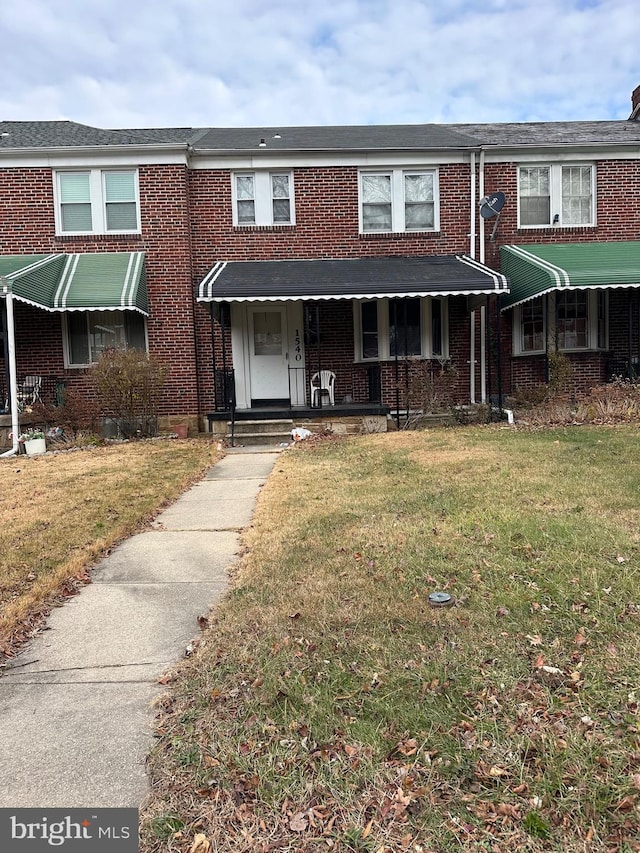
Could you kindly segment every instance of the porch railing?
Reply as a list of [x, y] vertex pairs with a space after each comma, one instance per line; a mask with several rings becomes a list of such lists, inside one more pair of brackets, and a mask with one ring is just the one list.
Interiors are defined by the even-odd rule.
[[[57, 376], [42, 375], [38, 395], [42, 403], [46, 405], [60, 405], [64, 402], [65, 381]], [[31, 403], [32, 396], [28, 391], [25, 375], [18, 374], [17, 380], [19, 403], [19, 408], [22, 410]], [[0, 380], [0, 413], [9, 412], [9, 389], [6, 380], [3, 376]]]

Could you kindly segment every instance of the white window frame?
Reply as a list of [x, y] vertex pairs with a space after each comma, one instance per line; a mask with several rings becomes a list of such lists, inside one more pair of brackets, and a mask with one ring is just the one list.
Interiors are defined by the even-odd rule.
[[[399, 168], [365, 169], [360, 170], [358, 183], [359, 197], [358, 207], [359, 221], [359, 232], [365, 235], [391, 233], [431, 233], [440, 231], [439, 214], [439, 170], [435, 167]], [[433, 227], [415, 229], [406, 227], [405, 218], [405, 176], [418, 175], [427, 175], [431, 175], [433, 179], [433, 187], [434, 223]], [[391, 231], [369, 229], [365, 231], [363, 211], [364, 198], [363, 185], [363, 177], [368, 175], [389, 176], [391, 185]]]
[[[249, 228], [260, 226], [273, 226], [290, 227], [295, 225], [295, 208], [293, 172], [289, 170], [272, 169], [274, 170], [240, 170], [232, 172], [231, 177], [232, 207], [233, 223], [234, 227]], [[290, 221], [286, 222], [274, 221], [273, 211], [272, 176], [287, 175], [289, 183]], [[238, 221], [237, 177], [253, 177], [254, 187], [254, 201], [255, 221], [250, 223]]]
[[[354, 317], [354, 353], [356, 362], [369, 363], [384, 361], [395, 360], [395, 356], [391, 355], [389, 338], [391, 322], [390, 311], [390, 298], [384, 297], [377, 299], [356, 300], [353, 305]], [[398, 360], [415, 360], [432, 359], [441, 360], [448, 359], [449, 355], [448, 302], [447, 298], [440, 298], [441, 310], [441, 321], [442, 353], [434, 354], [432, 348], [432, 301], [439, 297], [418, 297], [420, 301], [421, 315], [421, 353], [407, 356], [399, 355]], [[362, 325], [361, 306], [366, 303], [377, 303], [378, 343], [378, 356], [365, 358], [362, 351]]]
[[[96, 311], [78, 312], [66, 312], [63, 318], [63, 351], [65, 368], [72, 369], [79, 369], [91, 367], [98, 361], [91, 359], [91, 346], [89, 341], [88, 348], [90, 359], [88, 362], [78, 363], [72, 361], [70, 337], [68, 323], [69, 313], [80, 314], [83, 316], [87, 324], [87, 339], [89, 339], [89, 329], [88, 322], [89, 316], [93, 314], [102, 313], [98, 308]], [[145, 352], [149, 352], [148, 331], [147, 319], [138, 312], [134, 312], [138, 316], [142, 317], [144, 333]], [[122, 310], [118, 310], [113, 313], [118, 313], [124, 315], [132, 313]]]
[[[607, 351], [609, 344], [608, 338], [609, 330], [609, 291], [593, 288], [586, 291], [587, 295], [587, 345], [583, 347], [559, 347], [560, 352], [570, 352]], [[554, 348], [553, 341], [555, 342], [556, 292], [536, 298], [542, 300], [543, 342], [550, 341], [549, 352]], [[547, 349], [529, 350], [523, 349], [522, 311], [523, 305], [514, 306], [513, 331], [512, 339], [514, 355], [523, 357], [544, 354]], [[604, 296], [604, 340], [599, 342], [599, 333], [598, 302], [600, 293]], [[562, 292], [574, 292], [568, 289]], [[547, 322], [549, 327], [547, 335]]]
[[[519, 164], [517, 177], [518, 195], [517, 213], [518, 217], [518, 228], [523, 230], [556, 227], [569, 229], [576, 228], [592, 227], [596, 225], [596, 175], [595, 164], [591, 163], [568, 162], [555, 164], [547, 163], [525, 163]], [[547, 169], [549, 173], [549, 196], [550, 200], [549, 221], [532, 224], [524, 224], [521, 220], [521, 202], [523, 197], [520, 192], [520, 176], [523, 169]], [[588, 168], [590, 172], [590, 180], [591, 192], [589, 221], [578, 223], [565, 222], [563, 215], [563, 170], [571, 168]]]
[[[57, 235], [66, 236], [94, 234], [109, 235], [141, 233], [141, 219], [138, 169], [127, 167], [115, 167], [110, 169], [88, 168], [84, 169], [80, 168], [57, 170], [54, 175], [55, 226]], [[125, 172], [133, 174], [135, 195], [134, 200], [136, 207], [136, 226], [132, 229], [107, 229], [107, 209], [105, 182], [105, 176], [107, 172]], [[91, 230], [74, 231], [63, 229], [61, 208], [62, 204], [60, 182], [63, 174], [84, 174], [89, 176], [89, 183], [92, 226]]]

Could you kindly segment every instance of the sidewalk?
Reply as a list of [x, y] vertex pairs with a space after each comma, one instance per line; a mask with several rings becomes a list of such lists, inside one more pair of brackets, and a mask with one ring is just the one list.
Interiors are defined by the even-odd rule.
[[276, 449], [245, 448], [229, 452], [204, 478], [155, 519], [150, 529], [126, 540], [94, 568], [92, 583], [50, 615], [46, 628], [22, 652], [0, 678], [0, 807], [138, 807], [149, 790], [143, 761], [151, 745], [152, 702], [162, 688], [157, 682], [162, 673], [182, 657], [188, 644], [198, 633], [197, 616], [206, 614], [226, 589], [228, 567], [236, 558], [240, 531], [250, 523], [257, 495], [277, 459]]

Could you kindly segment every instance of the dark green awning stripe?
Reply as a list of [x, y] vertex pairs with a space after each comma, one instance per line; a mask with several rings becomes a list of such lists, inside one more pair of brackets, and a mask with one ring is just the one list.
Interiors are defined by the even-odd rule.
[[15, 298], [49, 311], [133, 310], [148, 315], [148, 303], [146, 281], [145, 256], [143, 252], [122, 252], [118, 253], [84, 253], [41, 256], [10, 256], [0, 257], [0, 275], [6, 276]]
[[567, 288], [619, 288], [640, 287], [640, 241], [604, 242], [552, 244], [501, 247], [501, 269], [511, 282], [511, 293], [503, 297], [502, 309], [514, 306], [555, 290]]

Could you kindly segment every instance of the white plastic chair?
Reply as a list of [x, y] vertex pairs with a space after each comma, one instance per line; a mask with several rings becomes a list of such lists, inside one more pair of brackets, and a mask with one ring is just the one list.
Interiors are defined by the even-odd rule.
[[311, 406], [319, 406], [321, 402], [321, 395], [328, 397], [330, 406], [335, 406], [334, 395], [334, 390], [336, 374], [329, 370], [324, 370], [317, 372], [311, 377], [310, 385], [311, 395]]

